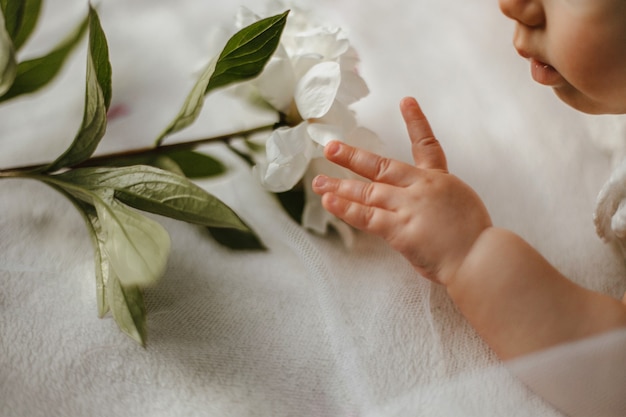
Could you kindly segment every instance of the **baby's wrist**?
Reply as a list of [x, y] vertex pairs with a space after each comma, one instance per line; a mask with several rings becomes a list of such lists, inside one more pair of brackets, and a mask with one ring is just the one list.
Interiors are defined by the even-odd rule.
[[503, 259], [495, 259], [494, 256], [498, 249], [506, 242], [512, 239], [519, 239], [519, 237], [509, 230], [498, 228], [493, 226], [489, 226], [482, 230], [470, 246], [468, 250], [457, 260], [454, 266], [449, 270], [447, 274], [442, 275], [441, 283], [450, 290], [457, 286], [463, 286], [465, 282], [473, 276], [484, 272], [485, 268], [491, 269], [492, 264], [507, 260]]
[[491, 235], [492, 229], [496, 229], [492, 226], [488, 226], [478, 233], [474, 240], [465, 246], [467, 249], [458, 252], [450, 255], [447, 262], [442, 262], [437, 281], [446, 287], [454, 286], [458, 276], [464, 269], [464, 265], [467, 263], [468, 259], [473, 259], [484, 250], [484, 246], [490, 245]]

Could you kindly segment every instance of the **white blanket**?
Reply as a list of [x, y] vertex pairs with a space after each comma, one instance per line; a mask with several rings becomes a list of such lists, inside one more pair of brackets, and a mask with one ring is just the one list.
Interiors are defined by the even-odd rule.
[[[353, 249], [346, 249], [335, 236], [313, 236], [291, 221], [238, 160], [216, 145], [203, 149], [225, 159], [231, 169], [227, 176], [198, 183], [230, 204], [267, 244], [268, 252], [232, 252], [215, 243], [196, 227], [158, 217], [171, 234], [173, 247], [165, 278], [146, 292], [149, 336], [144, 350], [120, 332], [111, 318], [97, 319], [92, 245], [78, 212], [55, 191], [26, 180], [0, 180], [0, 416], [500, 416], [625, 415], [626, 332], [618, 332], [502, 365], [455, 309], [443, 289], [420, 278], [404, 260], [376, 238], [359, 234]], [[620, 298], [626, 290], [626, 269], [620, 254], [597, 238], [592, 217], [597, 193], [610, 174], [613, 155], [619, 154], [624, 139], [620, 117], [589, 118], [564, 106], [550, 91], [531, 82], [527, 65], [511, 48], [512, 25], [500, 14], [494, 1], [416, 0], [361, 2], [354, 0], [321, 0], [301, 3], [329, 22], [344, 27], [361, 58], [361, 71], [372, 93], [355, 106], [360, 123], [380, 134], [388, 154], [406, 160], [408, 143], [397, 107], [403, 95], [418, 97], [447, 153], [450, 170], [473, 186], [486, 202], [495, 224], [514, 230], [536, 247], [569, 278], [586, 287]], [[259, 2], [103, 0], [98, 9], [109, 41], [113, 73], [113, 104], [121, 115], [112, 121], [98, 153], [149, 145], [177, 111], [200, 68], [216, 51], [241, 3], [262, 12]], [[79, 124], [83, 106], [84, 43], [54, 84], [40, 94], [0, 106], [0, 167], [49, 161], [67, 146]], [[263, 120], [226, 93], [210, 96], [199, 122], [172, 140], [194, 138], [260, 125]], [[86, 12], [84, 0], [47, 0], [42, 24], [23, 54], [36, 55], [57, 42]]]

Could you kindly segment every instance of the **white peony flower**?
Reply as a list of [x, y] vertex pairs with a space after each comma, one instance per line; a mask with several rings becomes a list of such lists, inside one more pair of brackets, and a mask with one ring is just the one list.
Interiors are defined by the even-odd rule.
[[[330, 140], [339, 140], [361, 147], [372, 149], [378, 144], [378, 139], [371, 131], [357, 126], [356, 118], [349, 106], [367, 95], [369, 91], [366, 84], [357, 71], [358, 56], [350, 44], [344, 31], [339, 28], [313, 25], [307, 15], [296, 8], [292, 8], [278, 48], [261, 75], [249, 83], [256, 89], [255, 94], [280, 113], [288, 126], [274, 130], [266, 142], [266, 153], [254, 168], [254, 172], [264, 187], [273, 192], [287, 191], [303, 180], [306, 198], [302, 225], [323, 234], [330, 223], [340, 232], [347, 227], [323, 209], [319, 197], [310, 190], [310, 180], [319, 172], [344, 177], [351, 174], [346, 171], [326, 162], [322, 153], [323, 148]], [[243, 27], [259, 19], [247, 9], [241, 9], [237, 24]], [[277, 11], [284, 10], [286, 6], [275, 3]], [[345, 239], [348, 234], [342, 233]]]

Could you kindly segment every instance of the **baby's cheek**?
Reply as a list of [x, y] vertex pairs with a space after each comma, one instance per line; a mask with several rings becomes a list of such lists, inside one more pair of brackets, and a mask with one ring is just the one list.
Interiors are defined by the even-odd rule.
[[622, 41], [617, 44], [613, 42], [606, 29], [590, 30], [581, 27], [569, 29], [569, 37], [560, 36], [561, 45], [559, 49], [554, 51], [556, 58], [553, 63], [556, 68], [565, 79], [568, 85], [556, 88], [557, 95], [568, 104], [577, 109], [589, 113], [597, 113], [612, 112], [619, 101], [626, 101], [624, 97], [624, 89], [620, 90], [617, 86], [626, 86], [626, 47]]

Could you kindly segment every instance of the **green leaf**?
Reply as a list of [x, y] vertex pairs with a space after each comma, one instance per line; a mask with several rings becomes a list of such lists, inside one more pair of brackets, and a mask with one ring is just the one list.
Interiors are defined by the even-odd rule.
[[235, 229], [221, 228], [207, 227], [208, 231], [217, 242], [224, 246], [234, 250], [265, 250], [267, 249], [257, 235], [252, 230], [244, 231]]
[[17, 71], [17, 65], [13, 43], [10, 36], [5, 27], [3, 14], [0, 12], [0, 96], [6, 93], [11, 87], [15, 79]]
[[289, 10], [281, 14], [263, 19], [250, 25], [236, 33], [227, 43], [218, 59], [215, 69], [208, 86], [206, 93], [213, 89], [225, 86], [232, 83], [250, 79], [261, 73], [267, 62], [274, 53], [279, 43], [282, 32], [284, 28]]
[[74, 197], [86, 203], [95, 207], [100, 226], [100, 230], [104, 239], [104, 250], [107, 254], [110, 265], [124, 286], [147, 286], [158, 280], [164, 273], [170, 248], [170, 240], [167, 231], [157, 222], [146, 217], [124, 205], [114, 198], [114, 189], [107, 187], [91, 187], [87, 184], [82, 184], [78, 181], [72, 181], [72, 177], [61, 175], [31, 175], [30, 177], [44, 182], [54, 187], [60, 188]]
[[117, 275], [111, 267], [105, 247], [105, 237], [95, 209], [83, 201], [68, 196], [74, 203], [85, 219], [93, 241], [95, 252], [96, 278], [96, 284], [98, 308], [98, 313], [101, 318], [110, 310], [119, 328], [133, 339], [143, 346], [146, 338], [146, 312], [140, 287], [134, 286], [123, 287]]
[[132, 210], [112, 198], [108, 201], [101, 199], [95, 199], [94, 203], [101, 226], [106, 238], [104, 246], [112, 267], [123, 286], [140, 286], [144, 287], [154, 283], [164, 274], [170, 249], [170, 240], [167, 231], [158, 223]]
[[80, 41], [87, 27], [88, 20], [86, 19], [63, 41], [49, 53], [40, 57], [20, 62], [18, 66], [15, 81], [9, 90], [0, 98], [0, 102], [14, 98], [18, 96], [35, 92], [42, 88], [54, 79], [64, 64], [67, 58]]
[[155, 141], [158, 147], [166, 136], [181, 130], [194, 122], [201, 111], [205, 95], [217, 88], [256, 77], [263, 69], [277, 48], [289, 11], [282, 14], [260, 20], [242, 29], [230, 38], [218, 58], [213, 60], [209, 63], [188, 95], [179, 113]]
[[87, 159], [92, 155], [105, 132], [107, 120], [106, 115], [111, 99], [111, 68], [108, 56], [108, 49], [105, 35], [101, 27], [96, 11], [90, 7], [89, 16], [89, 51], [87, 58], [86, 90], [84, 115], [81, 127], [70, 147], [55, 161], [45, 171], [53, 171], [79, 163]]
[[96, 76], [104, 97], [105, 107], [109, 108], [112, 96], [112, 70], [109, 59], [109, 53], [107, 40], [96, 11], [93, 7], [90, 7], [89, 14], [89, 51], [93, 61], [94, 66], [96, 70]]
[[55, 176], [63, 181], [69, 182], [91, 190], [96, 190], [105, 188], [114, 190], [116, 198], [128, 205], [141, 210], [200, 225], [216, 227], [226, 227], [244, 230], [249, 230], [232, 209], [215, 197], [193, 183], [186, 178], [154, 167], [140, 166], [113, 168], [80, 168], [71, 170]]
[[218, 160], [208, 155], [192, 151], [178, 151], [169, 153], [166, 155], [170, 158], [179, 166], [185, 176], [192, 179], [197, 178], [205, 178], [219, 175], [225, 172], [226, 170], [225, 166]]
[[[164, 155], [155, 157], [151, 158], [150, 159], [147, 164], [143, 164], [144, 165], [149, 165], [162, 170], [168, 171], [177, 175], [181, 176], [185, 176], [184, 173], [178, 164], [172, 159]], [[136, 165], [142, 165], [142, 164], [133, 164]]]
[[0, 0], [0, 6], [5, 17], [5, 21], [6, 29], [12, 40], [16, 51], [20, 49], [29, 37], [36, 25], [41, 8], [41, 0]]
[[[65, 183], [51, 176], [33, 176], [32, 178], [42, 180], [68, 198], [77, 208], [86, 221], [95, 248], [96, 282], [99, 316], [102, 317], [110, 310], [119, 328], [144, 347], [146, 336], [146, 312], [141, 287], [151, 283], [162, 276], [169, 252], [170, 243], [168, 234], [159, 224], [132, 211], [116, 201], [112, 198], [113, 190], [106, 190], [100, 193], [81, 188], [71, 183]], [[123, 284], [117, 273], [123, 274], [128, 284]], [[97, 209], [91, 205], [96, 204]]]
[[[124, 167], [136, 165], [148, 165], [169, 171], [191, 179], [206, 178], [216, 176], [226, 172], [226, 167], [218, 160], [208, 155], [193, 151], [174, 151], [157, 155], [152, 154], [126, 155], [91, 164], [88, 166], [97, 166]], [[158, 148], [160, 151], [164, 148]]]
[[136, 286], [123, 286], [117, 276], [112, 275], [107, 286], [107, 296], [113, 317], [120, 329], [129, 336], [141, 345], [145, 346], [146, 335], [147, 331], [146, 320], [146, 310], [142, 293], [140, 288]]
[[303, 189], [299, 188], [295, 188], [284, 192], [276, 193], [276, 195], [280, 203], [291, 218], [299, 224], [303, 223], [302, 222], [302, 217], [304, 209], [305, 203], [305, 193]]

